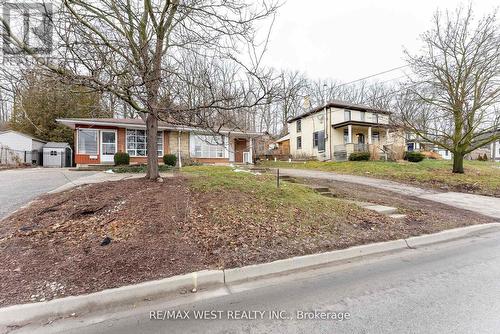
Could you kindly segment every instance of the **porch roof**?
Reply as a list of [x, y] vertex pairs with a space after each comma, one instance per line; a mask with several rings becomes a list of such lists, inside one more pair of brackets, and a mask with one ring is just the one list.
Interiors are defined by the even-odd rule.
[[389, 128], [389, 124], [374, 123], [370, 122], [357, 121], [349, 120], [351, 121], [346, 121], [332, 125], [333, 128], [339, 128], [344, 127], [348, 125], [362, 126], [365, 127], [384, 128]]
[[[63, 119], [56, 119], [57, 122], [65, 125], [73, 129], [74, 129], [79, 125], [88, 125], [97, 128], [100, 126], [126, 128], [146, 128], [145, 122], [141, 118], [131, 119], [103, 118], [67, 118]], [[169, 123], [162, 121], [158, 121], [158, 130], [186, 131], [188, 132], [211, 133], [229, 135], [233, 135], [243, 137], [258, 137], [264, 135], [264, 133], [245, 131], [238, 129], [221, 128], [215, 129], [210, 129], [193, 126], [183, 126]]]

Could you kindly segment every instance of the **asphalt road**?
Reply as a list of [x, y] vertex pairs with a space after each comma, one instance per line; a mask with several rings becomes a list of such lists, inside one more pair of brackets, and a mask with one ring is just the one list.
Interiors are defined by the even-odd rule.
[[[134, 307], [126, 310], [102, 312], [98, 314], [60, 320], [41, 327], [23, 327], [21, 332], [96, 333], [308, 333], [500, 333], [500, 231], [496, 231], [486, 234], [387, 255], [368, 258], [311, 271], [234, 286], [227, 290], [223, 289], [179, 296], [180, 301], [165, 300]], [[298, 320], [297, 311], [315, 311], [348, 312], [350, 316], [349, 320]], [[262, 320], [240, 320], [226, 319], [231, 315], [236, 318], [236, 311], [272, 311], [284, 311], [282, 320], [269, 320], [269, 313], [265, 313]], [[157, 310], [189, 311], [190, 320], [150, 320], [150, 312]], [[194, 320], [194, 310], [221, 311], [222, 320]]]
[[0, 171], [0, 219], [1, 219], [38, 196], [79, 178], [97, 173], [96, 172], [74, 171], [70, 171], [66, 169], [54, 168], [29, 168], [27, 169], [16, 169]]

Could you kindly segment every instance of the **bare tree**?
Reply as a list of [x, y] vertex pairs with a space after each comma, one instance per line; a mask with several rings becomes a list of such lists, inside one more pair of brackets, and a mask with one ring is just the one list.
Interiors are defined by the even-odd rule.
[[471, 7], [466, 9], [460, 8], [454, 12], [436, 13], [433, 20], [433, 28], [421, 36], [424, 45], [421, 55], [412, 55], [406, 52], [408, 62], [413, 70], [415, 78], [408, 86], [405, 98], [414, 101], [403, 108], [401, 114], [404, 125], [422, 138], [446, 149], [453, 153], [453, 173], [464, 173], [463, 161], [464, 156], [472, 151], [499, 139], [498, 129], [499, 117], [494, 111], [495, 104], [499, 103], [500, 89], [500, 39], [496, 17], [496, 11], [475, 22]]
[[[254, 23], [273, 15], [277, 9], [277, 3], [262, 2], [256, 5], [244, 0], [142, 0], [103, 0], [98, 2], [87, 0], [63, 0], [59, 11], [52, 15], [46, 14], [53, 21], [57, 44], [57, 55], [49, 59], [40, 57], [20, 36], [15, 36], [7, 21], [0, 18], [6, 38], [33, 59], [39, 65], [59, 75], [61, 79], [73, 84], [83, 85], [100, 92], [109, 93], [126, 104], [146, 122], [148, 162], [147, 179], [158, 179], [157, 143], [156, 138], [159, 119], [181, 123], [186, 122], [207, 125], [207, 115], [230, 110], [243, 110], [263, 102], [267, 93], [266, 88], [261, 84], [264, 73], [259, 70], [261, 56], [257, 51]], [[196, 91], [196, 99], [187, 97], [177, 90], [179, 83]], [[187, 59], [193, 62], [194, 72], [187, 72], [183, 62]], [[243, 55], [243, 50], [248, 50], [250, 55]], [[231, 77], [225, 71], [230, 67]], [[241, 59], [249, 59], [248, 63]]]

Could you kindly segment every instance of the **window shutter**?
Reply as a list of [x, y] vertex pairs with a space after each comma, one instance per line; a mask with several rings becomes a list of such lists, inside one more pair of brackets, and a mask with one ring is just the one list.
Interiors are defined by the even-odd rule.
[[324, 131], [320, 131], [319, 133], [318, 131], [318, 150], [320, 151], [324, 151], [325, 149], [325, 135]]

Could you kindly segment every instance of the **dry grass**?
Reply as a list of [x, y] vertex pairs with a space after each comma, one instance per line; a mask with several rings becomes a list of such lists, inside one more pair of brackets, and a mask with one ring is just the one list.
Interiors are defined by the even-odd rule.
[[349, 162], [327, 162], [309, 161], [304, 163], [272, 162], [262, 162], [261, 165], [269, 167], [273, 167], [307, 169], [315, 169], [334, 172], [344, 174], [360, 175], [392, 180], [401, 182], [453, 191], [457, 191], [473, 193], [500, 197], [500, 164], [492, 162], [465, 161], [465, 174], [456, 174], [452, 173], [452, 161], [426, 159], [418, 163], [413, 163], [405, 161], [399, 162], [371, 161]]

